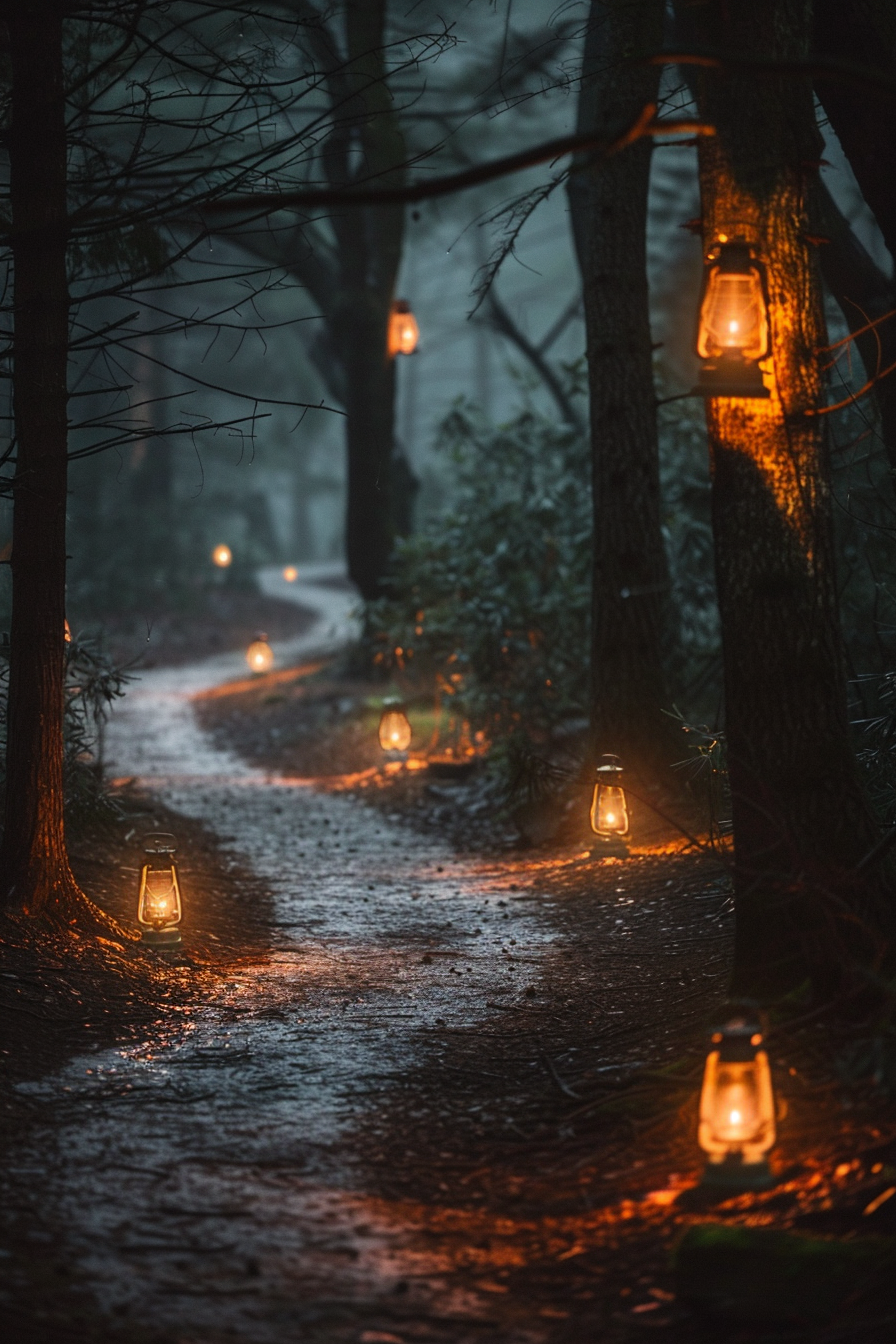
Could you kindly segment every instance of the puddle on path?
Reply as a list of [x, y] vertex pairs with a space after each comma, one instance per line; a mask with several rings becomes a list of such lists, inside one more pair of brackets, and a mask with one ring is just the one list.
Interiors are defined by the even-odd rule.
[[[268, 1344], [297, 1340], [356, 1340], [377, 1323], [381, 1306], [401, 1294], [403, 1309], [442, 1323], [414, 1338], [494, 1339], [483, 1299], [447, 1287], [445, 1253], [416, 1239], [413, 1214], [368, 1195], [346, 1139], [362, 1111], [390, 1088], [390, 1076], [412, 1069], [423, 1034], [486, 1016], [489, 997], [527, 986], [548, 940], [532, 905], [508, 901], [506, 870], [459, 860], [446, 849], [346, 797], [315, 791], [312, 782], [273, 779], [214, 749], [195, 726], [187, 696], [234, 673], [225, 659], [199, 667], [147, 673], [111, 726], [108, 750], [117, 775], [137, 775], [172, 808], [211, 826], [234, 856], [266, 880], [275, 901], [270, 956], [238, 968], [213, 1001], [172, 1031], [168, 1025], [140, 1046], [82, 1056], [53, 1078], [23, 1087], [47, 1106], [47, 1120], [11, 1158], [12, 1180], [39, 1169], [42, 1210], [67, 1231], [70, 1268], [117, 1322], [175, 1328], [182, 1344], [229, 1340]], [[541, 1340], [544, 1332], [522, 1325], [501, 1342]], [[328, 622], [335, 594], [319, 590]], [[293, 657], [315, 648], [312, 630]]]

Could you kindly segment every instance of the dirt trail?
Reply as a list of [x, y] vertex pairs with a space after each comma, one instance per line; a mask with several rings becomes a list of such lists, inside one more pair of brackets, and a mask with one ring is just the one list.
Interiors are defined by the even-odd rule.
[[[549, 942], [543, 914], [532, 901], [507, 900], [508, 870], [463, 860], [351, 799], [316, 791], [312, 782], [272, 778], [215, 749], [195, 726], [188, 697], [242, 671], [235, 655], [184, 668], [146, 672], [112, 722], [107, 748], [113, 771], [162, 796], [168, 806], [213, 828], [226, 850], [270, 885], [276, 914], [270, 955], [236, 971], [216, 1001], [134, 1048], [112, 1049], [75, 1059], [61, 1074], [21, 1087], [36, 1103], [46, 1101], [46, 1118], [11, 1156], [12, 1181], [40, 1168], [42, 1215], [66, 1229], [68, 1272], [93, 1292], [113, 1321], [141, 1330], [170, 1329], [182, 1344], [217, 1341], [364, 1340], [398, 1290], [404, 1311], [451, 1326], [417, 1338], [494, 1339], [485, 1296], [458, 1292], [439, 1279], [446, 1263], [437, 1250], [424, 1252], [407, 1222], [365, 1188], [364, 1172], [344, 1140], [357, 1125], [359, 1112], [389, 1090], [390, 1077], [413, 1070], [422, 1030], [485, 1020], [494, 995], [526, 989]], [[293, 590], [303, 605], [317, 604], [321, 622], [287, 651], [294, 660], [344, 636], [351, 601], [338, 589], [304, 585]], [[507, 1343], [548, 1339], [545, 1322], [501, 1335]], [[189, 891], [183, 935], [189, 941]]]

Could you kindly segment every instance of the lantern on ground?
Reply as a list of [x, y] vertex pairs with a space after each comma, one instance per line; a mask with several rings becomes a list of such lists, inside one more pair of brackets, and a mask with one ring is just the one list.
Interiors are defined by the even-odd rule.
[[706, 397], [724, 396], [729, 397], [768, 398], [770, 394], [764, 383], [759, 364], [769, 353], [768, 303], [765, 270], [744, 239], [729, 240], [723, 233], [707, 258], [697, 337], [697, 352], [703, 362], [695, 392]]
[[282, 574], [283, 579], [287, 582], [292, 583], [296, 581], [298, 577], [298, 569], [290, 564], [283, 569]]
[[708, 1158], [703, 1180], [704, 1185], [746, 1189], [767, 1189], [773, 1182], [766, 1155], [775, 1142], [775, 1105], [768, 1057], [762, 1046], [763, 1038], [761, 1026], [755, 1011], [745, 1011], [714, 1031], [711, 1038], [712, 1048], [707, 1058], [700, 1101], [698, 1142]]
[[412, 731], [402, 700], [397, 697], [391, 697], [384, 700], [378, 733], [380, 746], [385, 752], [406, 752], [410, 746]]
[[590, 817], [592, 831], [606, 841], [622, 841], [629, 831], [629, 817], [624, 789], [621, 784], [622, 768], [617, 756], [608, 754], [601, 757], [601, 763], [596, 767]]
[[260, 631], [248, 648], [246, 654], [246, 660], [251, 670], [258, 675], [268, 672], [272, 667], [274, 662], [274, 654], [267, 640], [267, 635]]
[[393, 304], [390, 316], [388, 331], [388, 352], [390, 359], [399, 354], [409, 355], [415, 352], [419, 338], [419, 330], [418, 325], [407, 301], [397, 299]]
[[219, 568], [226, 568], [230, 566], [232, 562], [232, 553], [229, 547], [225, 544], [220, 544], [215, 546], [211, 554], [211, 558], [214, 565]]
[[142, 929], [142, 940], [150, 945], [160, 947], [172, 947], [180, 944], [181, 936], [177, 927], [182, 917], [182, 901], [177, 869], [173, 858], [176, 848], [173, 835], [161, 832], [149, 834], [143, 843], [147, 860], [141, 868], [137, 917]]

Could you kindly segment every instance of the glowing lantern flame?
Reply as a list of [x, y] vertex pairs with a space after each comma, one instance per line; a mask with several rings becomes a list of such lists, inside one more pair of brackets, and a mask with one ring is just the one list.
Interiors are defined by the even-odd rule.
[[254, 673], [261, 674], [270, 670], [274, 662], [274, 654], [265, 636], [260, 634], [249, 646], [246, 653], [246, 660], [250, 668]]
[[602, 763], [596, 768], [590, 815], [591, 827], [594, 833], [605, 838], [625, 837], [629, 830], [629, 818], [625, 793], [620, 783], [622, 771], [618, 758], [613, 755], [607, 755], [602, 758]]
[[728, 241], [723, 234], [716, 254], [707, 265], [698, 327], [697, 352], [704, 362], [696, 392], [706, 396], [736, 396], [766, 399], [769, 395], [758, 365], [769, 353], [768, 308], [764, 269], [743, 240]]
[[289, 565], [284, 568], [282, 572], [282, 576], [285, 581], [291, 583], [296, 581], [298, 577], [298, 571], [295, 566]]
[[144, 931], [142, 940], [161, 946], [172, 946], [181, 942], [177, 927], [182, 917], [182, 899], [177, 868], [173, 858], [175, 852], [174, 837], [168, 833], [153, 833], [145, 838], [145, 852], [150, 858], [141, 868], [139, 888], [137, 918]]
[[776, 1139], [774, 1098], [768, 1056], [761, 1047], [763, 1038], [758, 1022], [751, 1014], [733, 1019], [713, 1034], [711, 1049], [706, 1062], [700, 1102], [699, 1144], [709, 1159], [704, 1179], [706, 1184], [741, 1185], [747, 1188], [761, 1188], [772, 1182], [766, 1156]]
[[214, 565], [219, 568], [226, 568], [230, 566], [232, 562], [232, 553], [229, 547], [225, 544], [220, 544], [215, 546], [211, 554], [211, 558]]
[[410, 355], [416, 350], [419, 338], [419, 328], [407, 302], [403, 300], [397, 300], [393, 305], [388, 328], [388, 354], [391, 359], [399, 354]]
[[72, 633], [69, 621], [66, 618], [64, 625], [64, 640], [67, 644], [72, 642]]
[[379, 744], [384, 751], [405, 752], [410, 747], [412, 732], [402, 701], [396, 698], [385, 700], [378, 730]]

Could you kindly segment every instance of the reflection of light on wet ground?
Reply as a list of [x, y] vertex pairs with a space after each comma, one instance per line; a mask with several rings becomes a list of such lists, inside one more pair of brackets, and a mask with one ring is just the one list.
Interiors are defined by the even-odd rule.
[[[201, 1007], [171, 1024], [172, 1013], [144, 1043], [77, 1059], [60, 1075], [25, 1089], [52, 1107], [52, 1121], [12, 1157], [19, 1169], [48, 1161], [52, 1168], [45, 1196], [68, 1231], [70, 1255], [99, 1300], [123, 1321], [177, 1326], [191, 1342], [223, 1338], [279, 1344], [312, 1327], [324, 1340], [353, 1303], [374, 1309], [401, 1282], [450, 1318], [477, 1319], [483, 1312], [480, 1296], [448, 1288], [442, 1278], [457, 1261], [465, 1214], [457, 1212], [457, 1233], [422, 1206], [384, 1204], [364, 1194], [364, 1176], [345, 1141], [366, 1109], [378, 1105], [397, 1079], [412, 1070], [424, 1043], [456, 1021], [484, 1021], [495, 994], [520, 994], [537, 973], [548, 942], [529, 888], [540, 879], [537, 865], [459, 860], [448, 848], [335, 791], [316, 791], [312, 781], [272, 778], [214, 750], [192, 723], [177, 678], [147, 673], [143, 696], [113, 730], [110, 752], [120, 777], [136, 774], [171, 807], [213, 827], [224, 849], [266, 881], [276, 909], [269, 956], [234, 965]], [[185, 890], [184, 942], [189, 945], [189, 890]], [[426, 1238], [436, 1230], [447, 1246]], [[195, 689], [199, 674], [181, 680]]]

